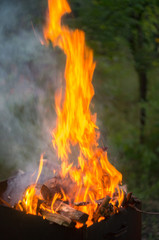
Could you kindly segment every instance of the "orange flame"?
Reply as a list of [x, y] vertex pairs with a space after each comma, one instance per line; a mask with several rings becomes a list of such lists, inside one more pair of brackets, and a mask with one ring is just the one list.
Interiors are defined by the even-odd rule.
[[20, 200], [18, 204], [21, 210], [25, 210], [21, 208], [21, 203], [25, 209], [26, 213], [30, 213], [31, 214], [36, 215], [36, 210], [37, 206], [38, 196], [36, 195], [36, 191], [35, 189], [41, 173], [43, 166], [43, 155], [42, 153], [40, 160], [39, 168], [38, 170], [38, 174], [36, 179], [35, 184], [31, 185], [27, 188], [25, 192], [25, 196], [23, 198], [22, 203]]
[[[93, 115], [90, 110], [90, 105], [94, 92], [92, 81], [93, 74], [95, 67], [95, 63], [93, 60], [93, 51], [86, 46], [85, 41], [85, 35], [83, 31], [77, 30], [71, 30], [67, 27], [61, 25], [61, 17], [66, 13], [70, 13], [71, 10], [66, 0], [48, 0], [48, 8], [47, 23], [44, 29], [44, 36], [46, 40], [50, 39], [54, 46], [58, 46], [63, 50], [66, 55], [66, 63], [65, 76], [66, 84], [65, 95], [63, 96], [61, 88], [55, 97], [55, 101], [57, 117], [57, 124], [56, 129], [52, 132], [53, 140], [52, 140], [54, 148], [57, 150], [58, 156], [61, 160], [61, 177], [70, 179], [73, 183], [70, 190], [67, 192], [61, 187], [62, 197], [60, 193], [55, 193], [50, 206], [44, 203], [42, 203], [39, 207], [55, 214], [54, 203], [58, 198], [64, 201], [69, 200], [70, 204], [74, 202], [88, 202], [92, 203], [85, 206], [75, 207], [78, 209], [86, 213], [88, 213], [89, 217], [87, 222], [87, 226], [91, 225], [93, 214], [97, 207], [96, 200], [103, 198], [107, 195], [111, 197], [111, 202], [114, 206], [113, 195], [116, 191], [118, 193], [117, 197], [120, 207], [123, 199], [123, 191], [119, 189], [119, 184], [121, 184], [122, 176], [108, 160], [107, 155], [99, 146], [98, 140], [100, 135], [98, 127], [96, 124], [96, 114]], [[43, 198], [36, 192], [36, 188], [43, 166], [43, 154], [40, 160], [38, 175], [34, 184], [28, 187], [22, 201], [19, 201], [18, 205], [21, 210], [25, 209], [26, 213], [36, 214], [38, 200]], [[74, 166], [73, 162], [69, 162], [69, 158], [73, 147], [79, 150], [78, 162], [78, 166]], [[80, 222], [75, 227], [81, 227]], [[97, 220], [101, 221], [103, 217]]]
[[[55, 96], [55, 101], [57, 117], [57, 123], [56, 128], [52, 133], [53, 138], [52, 142], [54, 147], [57, 151], [58, 157], [62, 160], [61, 169], [61, 175], [64, 177], [68, 175], [75, 184], [76, 188], [72, 195], [68, 196], [68, 199], [72, 199], [77, 202], [82, 201], [90, 201], [93, 203], [87, 206], [79, 207], [77, 208], [89, 214], [88, 225], [92, 224], [91, 220], [93, 215], [93, 213], [97, 206], [95, 200], [102, 198], [108, 195], [112, 197], [114, 192], [118, 190], [118, 199], [120, 206], [123, 198], [123, 192], [120, 190], [118, 185], [121, 184], [122, 176], [108, 160], [106, 152], [99, 148], [99, 144], [98, 142], [100, 134], [96, 122], [96, 114], [93, 115], [90, 110], [90, 105], [94, 92], [92, 81], [93, 74], [95, 67], [95, 63], [93, 60], [93, 51], [86, 46], [85, 41], [85, 36], [84, 32], [77, 29], [75, 30], [71, 30], [66, 26], [61, 25], [61, 19], [64, 14], [72, 12], [66, 0], [48, 0], [48, 7], [47, 22], [44, 31], [44, 36], [46, 41], [51, 40], [54, 47], [57, 46], [61, 48], [66, 55], [66, 63], [65, 74], [66, 86], [64, 97], [61, 88]], [[78, 146], [79, 151], [78, 162], [78, 167], [76, 167], [68, 160], [71, 153], [72, 146]]]

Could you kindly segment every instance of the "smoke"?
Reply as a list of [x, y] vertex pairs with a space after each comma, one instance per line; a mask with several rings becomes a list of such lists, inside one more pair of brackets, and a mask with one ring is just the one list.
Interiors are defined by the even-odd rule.
[[[52, 159], [49, 160], [55, 160], [55, 155], [53, 152], [51, 141], [51, 131], [55, 125], [54, 98], [54, 90], [58, 83], [59, 75], [60, 70], [57, 67], [56, 53], [51, 49], [41, 44], [38, 38], [42, 38], [42, 23], [39, 24], [33, 28], [34, 22], [40, 19], [39, 14], [35, 14], [35, 20], [29, 15], [29, 11], [23, 1], [2, 1], [0, 5], [0, 90], [0, 179], [6, 177], [12, 172], [17, 169], [21, 169], [26, 170], [32, 168], [36, 165], [40, 158], [41, 153], [45, 152], [48, 157]], [[35, 12], [33, 8], [31, 12]]]

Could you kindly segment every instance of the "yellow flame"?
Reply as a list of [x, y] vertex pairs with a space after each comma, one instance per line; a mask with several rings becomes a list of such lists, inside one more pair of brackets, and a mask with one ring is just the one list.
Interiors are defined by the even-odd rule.
[[21, 207], [21, 203], [24, 206], [26, 213], [30, 213], [31, 214], [36, 215], [36, 211], [38, 199], [38, 196], [36, 195], [36, 191], [35, 189], [41, 173], [43, 165], [43, 155], [42, 153], [40, 160], [39, 168], [38, 170], [38, 174], [36, 179], [35, 184], [32, 185], [27, 188], [25, 192], [25, 196], [23, 198], [22, 203], [20, 200], [18, 204], [20, 208], [20, 209], [24, 209]]
[[[77, 29], [75, 30], [70, 30], [67, 26], [61, 25], [61, 19], [64, 14], [72, 12], [66, 0], [48, 0], [48, 5], [47, 22], [44, 31], [44, 36], [46, 41], [51, 40], [54, 46], [60, 47], [64, 52], [66, 56], [65, 79], [66, 83], [65, 92], [64, 96], [61, 88], [57, 93], [55, 97], [55, 102], [57, 117], [57, 122], [56, 127], [52, 133], [53, 138], [52, 140], [53, 146], [57, 151], [58, 156], [61, 160], [61, 177], [70, 179], [72, 182], [70, 191], [66, 192], [61, 188], [62, 197], [60, 193], [55, 193], [50, 207], [44, 204], [41, 204], [41, 208], [53, 213], [57, 211], [54, 208], [54, 204], [58, 197], [63, 200], [70, 200], [70, 203], [83, 201], [92, 203], [86, 206], [74, 207], [88, 214], [89, 216], [87, 223], [88, 226], [92, 224], [92, 220], [93, 214], [97, 207], [96, 200], [103, 198], [107, 195], [112, 198], [116, 191], [119, 194], [117, 198], [120, 206], [124, 197], [123, 191], [118, 187], [122, 180], [122, 174], [108, 161], [107, 152], [105, 152], [100, 148], [98, 142], [100, 135], [99, 129], [96, 123], [96, 114], [92, 114], [90, 110], [90, 105], [94, 92], [92, 81], [93, 74], [95, 67], [95, 63], [93, 59], [93, 51], [85, 45], [85, 36], [84, 32]], [[28, 213], [36, 214], [37, 200], [40, 196], [37, 197], [35, 189], [43, 167], [43, 156], [41, 156], [38, 174], [35, 184], [30, 186], [26, 191], [25, 195], [22, 201]], [[74, 166], [73, 162], [69, 162], [69, 155], [70, 157], [72, 147], [78, 147], [79, 154], [78, 159], [78, 166]], [[76, 224], [77, 229], [82, 224]], [[113, 198], [110, 203], [115, 204]], [[102, 220], [104, 218], [100, 218], [98, 221]]]
[[[95, 63], [93, 60], [93, 51], [86, 46], [85, 41], [85, 36], [84, 32], [77, 29], [75, 30], [71, 30], [66, 26], [61, 24], [61, 19], [64, 14], [72, 12], [66, 0], [48, 0], [48, 5], [47, 22], [44, 31], [44, 36], [46, 41], [51, 40], [54, 46], [60, 47], [64, 52], [66, 56], [66, 64], [65, 73], [66, 87], [64, 97], [61, 89], [56, 93], [55, 102], [57, 117], [57, 124], [52, 134], [53, 138], [52, 142], [54, 147], [57, 151], [58, 157], [62, 160], [61, 169], [62, 167], [61, 173], [63, 177], [69, 176], [75, 184], [76, 191], [71, 192], [75, 192], [74, 196], [68, 196], [69, 200], [72, 197], [76, 201], [91, 201], [92, 205], [81, 207], [81, 209], [89, 214], [89, 218], [88, 225], [90, 225], [93, 212], [96, 208], [95, 199], [103, 198], [108, 194], [111, 198], [116, 189], [119, 194], [119, 202], [121, 203], [123, 196], [118, 186], [122, 180], [122, 176], [108, 160], [107, 153], [100, 149], [98, 141], [100, 134], [96, 122], [96, 114], [92, 114], [90, 110], [90, 105], [94, 92], [92, 81], [93, 74], [95, 67]], [[71, 153], [71, 147], [77, 145], [79, 148], [78, 167], [73, 166], [73, 163], [69, 163], [69, 156]]]

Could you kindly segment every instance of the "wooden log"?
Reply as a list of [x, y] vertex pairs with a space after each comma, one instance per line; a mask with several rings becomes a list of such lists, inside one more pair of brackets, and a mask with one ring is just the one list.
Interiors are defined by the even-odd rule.
[[[22, 211], [26, 213], [27, 212], [26, 207], [23, 201], [20, 201], [18, 204], [19, 206], [16, 206], [16, 209], [19, 210], [20, 208], [20, 211]], [[19, 209], [18, 208], [19, 207]]]
[[42, 209], [41, 208], [40, 212], [43, 217], [51, 222], [58, 223], [56, 224], [62, 225], [67, 227], [71, 227], [75, 226], [75, 224], [71, 219], [67, 217], [56, 213], [52, 213]]
[[123, 201], [121, 205], [126, 208], [127, 207], [129, 203], [131, 203], [133, 199], [132, 196], [132, 192], [126, 193], [125, 191], [124, 193], [124, 197]]
[[40, 191], [44, 199], [44, 200], [49, 201], [51, 200], [52, 195], [50, 189], [44, 184], [43, 184]]
[[62, 180], [63, 179], [59, 176], [56, 176], [48, 180], [43, 184], [47, 187], [48, 187], [48, 188], [51, 192], [51, 189], [61, 184]]
[[59, 175], [56, 176], [46, 181], [44, 184], [50, 191], [52, 196], [53, 197], [55, 193], [60, 193], [61, 197], [62, 195], [61, 200], [63, 197], [63, 193], [67, 195], [69, 195], [74, 196], [76, 192], [76, 184], [73, 182], [72, 181], [70, 177], [68, 176], [64, 178], [60, 178], [62, 177]]
[[23, 210], [19, 204], [17, 203], [15, 203], [14, 208], [15, 209], [19, 211], [23, 211]]
[[[75, 207], [76, 206], [85, 206], [89, 204], [91, 204], [93, 203], [88, 201], [86, 202], [77, 202], [73, 203]], [[101, 204], [103, 202], [104, 198], [100, 199], [94, 201], [98, 204]]]
[[98, 220], [100, 217], [105, 215], [106, 213], [107, 208], [109, 204], [111, 198], [108, 196], [106, 196], [102, 202], [100, 206], [98, 206], [98, 207], [94, 213], [93, 216], [93, 222], [98, 222]]
[[44, 199], [45, 200], [49, 201], [54, 197], [55, 193], [59, 193], [61, 196], [62, 199], [63, 197], [63, 195], [61, 191], [62, 186], [60, 185], [61, 179], [59, 176], [57, 177], [55, 177], [49, 180], [42, 185], [41, 190], [42, 191], [40, 191]]
[[124, 194], [123, 200], [121, 206], [124, 207], [126, 206], [127, 199], [127, 195], [125, 191]]
[[36, 215], [39, 215], [40, 209], [41, 211], [40, 207], [43, 202], [44, 204], [44, 200], [38, 199], [36, 210]]
[[126, 198], [128, 203], [130, 202], [128, 201], [130, 201], [132, 196], [132, 192], [130, 192], [128, 193]]
[[85, 206], [89, 204], [91, 204], [91, 202], [86, 201], [88, 202], [76, 202], [72, 204], [75, 206]]
[[53, 207], [54, 211], [55, 211], [61, 214], [62, 215], [67, 217], [74, 221], [81, 222], [79, 223], [84, 223], [86, 222], [88, 218], [88, 214], [82, 212], [71, 207], [70, 205], [66, 204], [60, 200], [58, 198], [53, 205]]
[[8, 207], [12, 208], [12, 206], [10, 204], [0, 197], [0, 204], [3, 204], [7, 206]]

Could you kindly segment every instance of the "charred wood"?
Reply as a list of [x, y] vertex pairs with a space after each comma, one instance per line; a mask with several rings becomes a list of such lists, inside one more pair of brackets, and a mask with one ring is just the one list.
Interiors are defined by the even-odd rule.
[[128, 193], [126, 198], [127, 202], [129, 202], [132, 196], [132, 192], [130, 192]]
[[[74, 206], [85, 206], [89, 204], [90, 204], [92, 203], [88, 201], [86, 202], [76, 202], [75, 201]], [[103, 197], [102, 199], [96, 200], [95, 201], [98, 205], [102, 203], [104, 199]]]
[[[108, 213], [108, 206], [111, 198], [108, 196], [106, 196], [102, 202], [101, 205], [99, 205], [93, 215], [93, 222], [98, 222], [98, 219], [102, 216], [106, 216]], [[109, 209], [110, 211], [113, 209]]]
[[54, 197], [55, 193], [59, 193], [61, 196], [62, 199], [63, 197], [63, 195], [61, 190], [62, 188], [61, 180], [60, 176], [56, 176], [58, 177], [55, 177], [49, 180], [42, 185], [41, 189], [41, 193], [44, 199], [49, 201], [50, 200]]
[[71, 207], [70, 205], [66, 204], [60, 200], [57, 199], [54, 204], [53, 207], [54, 210], [60, 214], [64, 216], [66, 216], [72, 220], [82, 223], [85, 223], [86, 222], [88, 218], [88, 214], [82, 212]]
[[44, 200], [49, 201], [51, 200], [52, 196], [50, 189], [45, 185], [43, 184], [40, 191], [44, 199]]
[[62, 225], [67, 227], [71, 227], [75, 226], [75, 224], [71, 219], [67, 217], [56, 213], [52, 213], [42, 209], [41, 208], [40, 212], [43, 217], [51, 222], [58, 223], [56, 224]]

